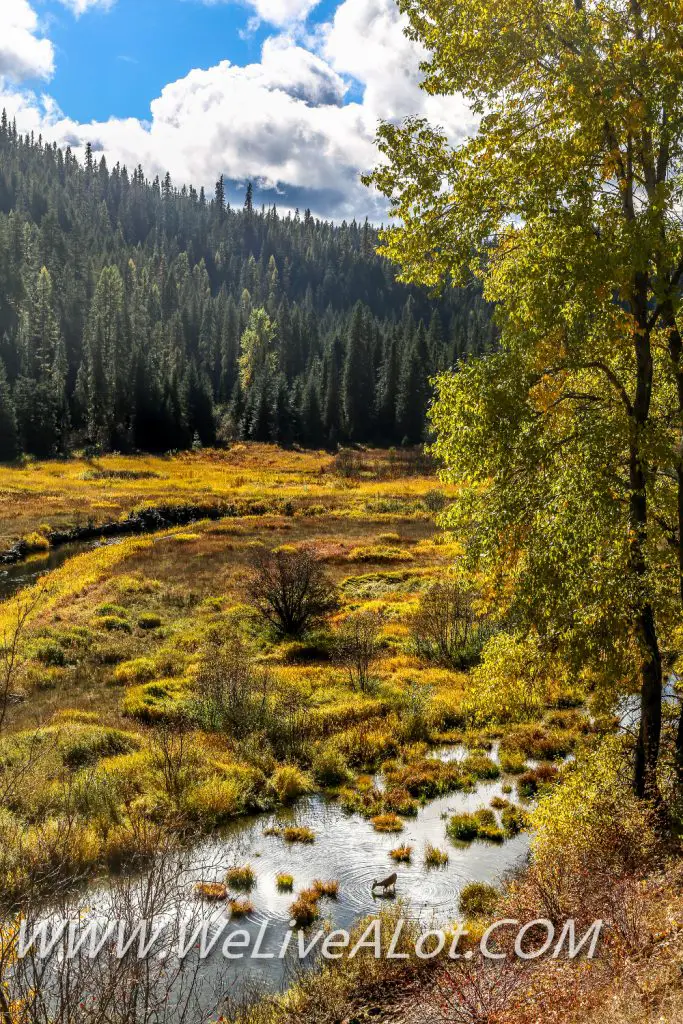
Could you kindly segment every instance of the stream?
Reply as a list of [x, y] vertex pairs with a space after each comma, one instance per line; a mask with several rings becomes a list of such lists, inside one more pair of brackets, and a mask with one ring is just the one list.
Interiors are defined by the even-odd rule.
[[37, 554], [14, 564], [0, 566], [0, 601], [7, 600], [22, 590], [36, 583], [38, 579], [60, 567], [71, 558], [81, 553], [95, 549], [105, 543], [116, 543], [116, 539], [104, 541], [98, 539], [83, 541], [74, 541], [51, 549], [43, 554]]

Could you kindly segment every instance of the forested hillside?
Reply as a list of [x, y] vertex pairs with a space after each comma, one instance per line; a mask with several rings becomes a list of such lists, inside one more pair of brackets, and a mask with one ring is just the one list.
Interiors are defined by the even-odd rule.
[[109, 168], [89, 150], [83, 167], [71, 153], [18, 134], [4, 114], [0, 126], [0, 458], [9, 459], [23, 452], [46, 456], [81, 446], [122, 450], [165, 450], [241, 437], [320, 446], [344, 440], [395, 443], [419, 441], [423, 435], [431, 374], [491, 344], [493, 332], [488, 309], [476, 290], [452, 291], [436, 302], [423, 291], [398, 284], [393, 266], [375, 254], [377, 234], [367, 223], [334, 225], [313, 219], [309, 212], [281, 217], [275, 209], [254, 210], [249, 186], [243, 210], [226, 206], [221, 180], [211, 198], [193, 188], [176, 189], [169, 176], [149, 183], [142, 169]]

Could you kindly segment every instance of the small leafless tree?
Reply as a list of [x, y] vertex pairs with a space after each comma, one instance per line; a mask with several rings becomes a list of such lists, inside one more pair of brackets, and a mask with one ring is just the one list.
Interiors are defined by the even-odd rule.
[[265, 729], [269, 715], [269, 697], [273, 688], [273, 676], [267, 669], [257, 666], [248, 648], [238, 635], [234, 634], [222, 643], [219, 638], [212, 644], [202, 663], [197, 680], [197, 716], [203, 728], [227, 732], [239, 739]]
[[414, 644], [419, 655], [424, 658], [452, 668], [464, 668], [476, 661], [484, 642], [492, 634], [492, 624], [488, 617], [477, 612], [473, 593], [454, 581], [435, 583], [422, 597], [419, 607], [412, 618], [411, 627]]
[[[206, 1024], [217, 1019], [220, 1004], [231, 996], [227, 982], [219, 993], [203, 973], [202, 962], [192, 945], [185, 958], [178, 955], [194, 929], [204, 921], [205, 909], [199, 901], [187, 900], [190, 883], [184, 873], [180, 844], [168, 840], [144, 874], [127, 873], [112, 878], [109, 889], [98, 905], [95, 920], [101, 934], [110, 922], [117, 926], [96, 956], [90, 955], [90, 943], [86, 941], [75, 955], [64, 955], [69, 946], [68, 928], [49, 954], [43, 956], [35, 945], [23, 956], [19, 956], [19, 917], [5, 919], [0, 936], [0, 1021], [4, 1024]], [[82, 927], [88, 923], [88, 913], [79, 908], [72, 888], [51, 902], [51, 920], [43, 902], [30, 900], [21, 907], [25, 935], [30, 935], [41, 922], [74, 921]], [[134, 940], [124, 956], [116, 951], [120, 927], [124, 937], [132, 937], [141, 922], [149, 939], [157, 926], [158, 936], [146, 955], [139, 957], [140, 943]]]
[[12, 603], [10, 624], [5, 628], [0, 643], [0, 734], [4, 729], [11, 703], [18, 697], [18, 683], [22, 668], [21, 646], [31, 618], [43, 599], [44, 591], [40, 588], [27, 597], [15, 598]]
[[298, 637], [338, 606], [338, 597], [335, 585], [320, 563], [306, 549], [280, 549], [274, 551], [260, 550], [253, 558], [247, 588], [248, 595], [265, 620], [283, 636]]
[[153, 765], [161, 772], [166, 794], [176, 810], [181, 810], [185, 793], [191, 781], [193, 768], [196, 762], [196, 756], [191, 743], [191, 736], [186, 722], [182, 719], [162, 723], [154, 732], [152, 742]]
[[379, 654], [380, 648], [380, 636], [383, 623], [383, 618], [379, 613], [368, 611], [352, 614], [346, 619], [340, 628], [337, 641], [337, 648], [340, 658], [347, 668], [352, 688], [367, 693], [372, 687], [372, 667]]

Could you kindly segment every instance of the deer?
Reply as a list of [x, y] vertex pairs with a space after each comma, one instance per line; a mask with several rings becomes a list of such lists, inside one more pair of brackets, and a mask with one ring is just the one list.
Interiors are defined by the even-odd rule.
[[379, 888], [383, 889], [384, 894], [387, 894], [390, 889], [395, 893], [396, 889], [397, 873], [394, 873], [385, 879], [380, 881], [376, 880], [373, 880], [371, 891], [374, 895], [375, 889]]

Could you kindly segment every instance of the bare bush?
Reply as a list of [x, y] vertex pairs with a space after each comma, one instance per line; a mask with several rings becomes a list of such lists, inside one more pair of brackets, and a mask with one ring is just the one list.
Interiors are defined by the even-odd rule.
[[239, 636], [233, 635], [223, 643], [214, 643], [202, 662], [196, 685], [198, 695], [196, 707], [196, 714], [202, 728], [214, 731], [226, 731], [240, 739], [266, 728], [269, 712], [269, 697], [273, 688], [272, 674], [267, 670], [256, 666], [248, 649]]
[[524, 962], [510, 959], [496, 962], [476, 957], [468, 962], [463, 960], [438, 972], [433, 983], [425, 986], [420, 999], [410, 1015], [410, 1024], [494, 1024], [520, 988], [528, 973]]
[[337, 648], [340, 659], [347, 668], [352, 688], [367, 694], [372, 688], [372, 667], [380, 652], [380, 636], [384, 618], [378, 613], [368, 611], [350, 615], [341, 626], [337, 640]]
[[247, 592], [251, 600], [262, 616], [281, 635], [295, 637], [299, 636], [338, 606], [338, 597], [335, 585], [320, 563], [307, 550], [286, 548], [273, 551], [260, 550], [253, 558], [250, 576], [247, 585]]
[[[220, 992], [202, 976], [202, 962], [191, 943], [186, 957], [178, 955], [188, 936], [205, 919], [202, 904], [187, 900], [188, 884], [180, 857], [180, 845], [169, 841], [158, 853], [146, 874], [114, 876], [99, 908], [92, 911], [74, 902], [73, 888], [51, 902], [51, 917], [41, 902], [30, 900], [23, 904], [21, 917], [6, 917], [0, 935], [0, 1020], [5, 1024], [207, 1024], [215, 1020], [231, 993], [227, 983]], [[43, 922], [55, 929], [60, 921], [76, 923], [81, 930], [91, 923], [101, 936], [109, 922], [117, 924], [108, 941], [103, 942], [99, 955], [90, 955], [91, 943], [87, 940], [74, 955], [66, 956], [70, 943], [68, 926], [49, 953], [41, 952], [40, 941], [20, 956], [20, 919], [27, 937]], [[116, 953], [117, 936], [132, 937], [140, 923], [144, 924], [148, 940], [157, 928], [156, 940], [145, 956], [139, 957], [140, 942], [134, 939], [124, 956]]]
[[21, 656], [21, 646], [31, 618], [44, 597], [44, 591], [39, 589], [35, 594], [26, 598], [15, 598], [13, 602], [11, 625], [5, 629], [0, 644], [0, 733], [4, 729], [9, 710], [13, 702], [20, 698], [19, 680], [23, 666], [23, 660]]
[[197, 758], [186, 723], [182, 720], [161, 723], [153, 732], [152, 747], [153, 764], [160, 771], [167, 796], [176, 810], [180, 811], [187, 790], [192, 780]]
[[424, 658], [452, 668], [466, 668], [478, 660], [483, 645], [493, 631], [491, 619], [475, 611], [474, 594], [455, 581], [436, 583], [422, 596], [419, 607], [412, 617], [411, 628], [414, 643], [418, 654]]

